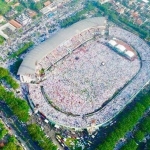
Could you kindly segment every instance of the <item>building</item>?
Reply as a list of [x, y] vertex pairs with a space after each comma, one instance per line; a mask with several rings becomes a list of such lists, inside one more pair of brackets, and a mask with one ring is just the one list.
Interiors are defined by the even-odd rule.
[[8, 22], [16, 28], [21, 28], [23, 26], [21, 24], [16, 21], [12, 19], [13, 20], [11, 20]]
[[112, 0], [99, 0], [100, 3], [103, 4], [110, 1]]
[[16, 13], [17, 15], [17, 11], [13, 9], [12, 9], [7, 13], [4, 15], [8, 18], [9, 18], [13, 17]]
[[53, 6], [49, 5], [40, 10], [41, 13], [46, 14], [51, 13], [49, 12], [54, 12], [57, 8], [57, 6]]
[[46, 1], [44, 4], [45, 7], [51, 4], [51, 2], [50, 1]]
[[30, 18], [32, 18], [36, 16], [38, 14], [36, 12], [32, 10], [28, 10], [27, 13]]
[[31, 19], [27, 16], [24, 14], [22, 14], [16, 18], [17, 23], [18, 22], [23, 26], [27, 25], [27, 24], [31, 23]]
[[3, 25], [0, 27], [0, 35], [6, 39], [10, 38], [9, 37], [8, 35], [3, 32], [3, 29], [4, 31], [7, 27], [8, 28], [13, 31], [16, 29], [14, 26], [9, 23], [7, 23]]
[[36, 3], [40, 1], [41, 0], [32, 0]]

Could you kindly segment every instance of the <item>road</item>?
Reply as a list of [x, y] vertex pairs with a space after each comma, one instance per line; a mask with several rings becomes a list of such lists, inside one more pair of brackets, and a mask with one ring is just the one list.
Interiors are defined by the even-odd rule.
[[0, 114], [2, 118], [2, 119], [7, 126], [9, 126], [10, 129], [13, 135], [14, 133], [16, 136], [16, 137], [21, 144], [22, 145], [26, 148], [24, 149], [31, 150], [41, 150], [41, 149], [31, 138], [27, 131], [27, 129], [26, 124], [21, 123], [23, 122], [18, 121], [17, 117], [12, 115], [12, 111], [10, 109], [6, 104], [1, 101], [0, 102], [0, 112], [1, 112]]
[[58, 150], [63, 150], [63, 148], [58, 142], [55, 137], [55, 132], [49, 124], [44, 122], [45, 121], [41, 119], [38, 115], [34, 114], [31, 116], [30, 122], [28, 123], [33, 123], [37, 124], [42, 127], [45, 133], [51, 140], [55, 145], [58, 145], [56, 146], [60, 149]]

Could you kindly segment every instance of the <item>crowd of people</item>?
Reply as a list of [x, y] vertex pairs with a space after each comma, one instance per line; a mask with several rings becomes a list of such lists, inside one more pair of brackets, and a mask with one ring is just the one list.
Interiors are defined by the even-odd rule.
[[[61, 125], [77, 128], [84, 128], [90, 126], [94, 122], [95, 125], [102, 125], [110, 120], [117, 114], [121, 111], [126, 104], [130, 102], [133, 98], [145, 84], [149, 81], [150, 77], [150, 70], [149, 72], [150, 65], [149, 56], [150, 49], [148, 45], [142, 40], [137, 36], [127, 31], [117, 27], [109, 27], [109, 37], [111, 38], [115, 37], [125, 42], [133, 47], [139, 54], [140, 59], [135, 59], [134, 61], [130, 61], [119, 55], [104, 44], [108, 40], [100, 39], [99, 42], [95, 40], [88, 41], [80, 47], [73, 51], [72, 53], [52, 67], [52, 69], [47, 77], [47, 79], [38, 84], [29, 84], [29, 90], [30, 96], [36, 108], [45, 115], [48, 119]], [[50, 105], [45, 99], [41, 91], [41, 86], [43, 87], [50, 100], [63, 111], [70, 112], [73, 114], [78, 114], [78, 116], [67, 115], [57, 110]], [[105, 106], [91, 115], [86, 115], [89, 113], [94, 111], [102, 106], [104, 102], [111, 98], [116, 91], [124, 86], [129, 80], [130, 82], [117, 95]]]
[[89, 41], [81, 47], [77, 49], [70, 55], [65, 59], [59, 62], [52, 70], [47, 77], [48, 78], [39, 84], [44, 87], [45, 91], [48, 95], [52, 102], [56, 104], [60, 108], [64, 111], [69, 112], [76, 114], [83, 115], [88, 113], [93, 112], [97, 109], [102, 106], [102, 104], [112, 97], [113, 93], [122, 87], [134, 76], [139, 69], [140, 66], [138, 58], [134, 61], [130, 61], [118, 55], [113, 51], [106, 46], [102, 44], [95, 41]]
[[92, 36], [103, 31], [103, 28], [99, 27], [96, 27], [94, 28], [87, 29], [79, 33], [77, 31], [77, 34], [73, 37], [70, 39], [69, 39], [60, 45], [55, 49], [48, 54], [48, 55], [43, 58], [44, 59], [39, 60], [38, 65], [39, 71], [42, 68], [47, 69], [52, 66], [58, 61], [64, 57], [68, 55], [74, 51], [75, 49], [86, 41], [94, 37]]

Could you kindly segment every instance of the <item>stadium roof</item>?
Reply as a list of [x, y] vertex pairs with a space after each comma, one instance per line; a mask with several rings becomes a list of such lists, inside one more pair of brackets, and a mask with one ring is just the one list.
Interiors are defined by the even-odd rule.
[[84, 30], [88, 28], [99, 26], [105, 26], [106, 24], [106, 19], [103, 17], [94, 17], [96, 18], [91, 18], [80, 21], [67, 28], [63, 29], [62, 29], [50, 38], [41, 44], [30, 51], [24, 59], [19, 69], [17, 74], [20, 75], [20, 74], [24, 75], [29, 74], [34, 74], [35, 72], [35, 66], [36, 62], [40, 60], [50, 52], [56, 48], [62, 43], [67, 40], [68, 40], [77, 34]]

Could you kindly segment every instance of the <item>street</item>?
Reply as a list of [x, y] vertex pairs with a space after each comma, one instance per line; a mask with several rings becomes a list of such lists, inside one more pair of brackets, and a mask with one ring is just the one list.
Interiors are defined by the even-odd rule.
[[0, 102], [0, 113], [1, 111], [0, 115], [2, 118], [2, 119], [6, 125], [7, 126], [9, 127], [11, 131], [15, 136], [21, 144], [22, 146], [29, 150], [41, 150], [39, 146], [33, 141], [27, 131], [27, 129], [26, 124], [19, 122], [17, 118], [16, 117], [12, 115], [12, 113], [10, 109], [6, 104], [1, 101]]

